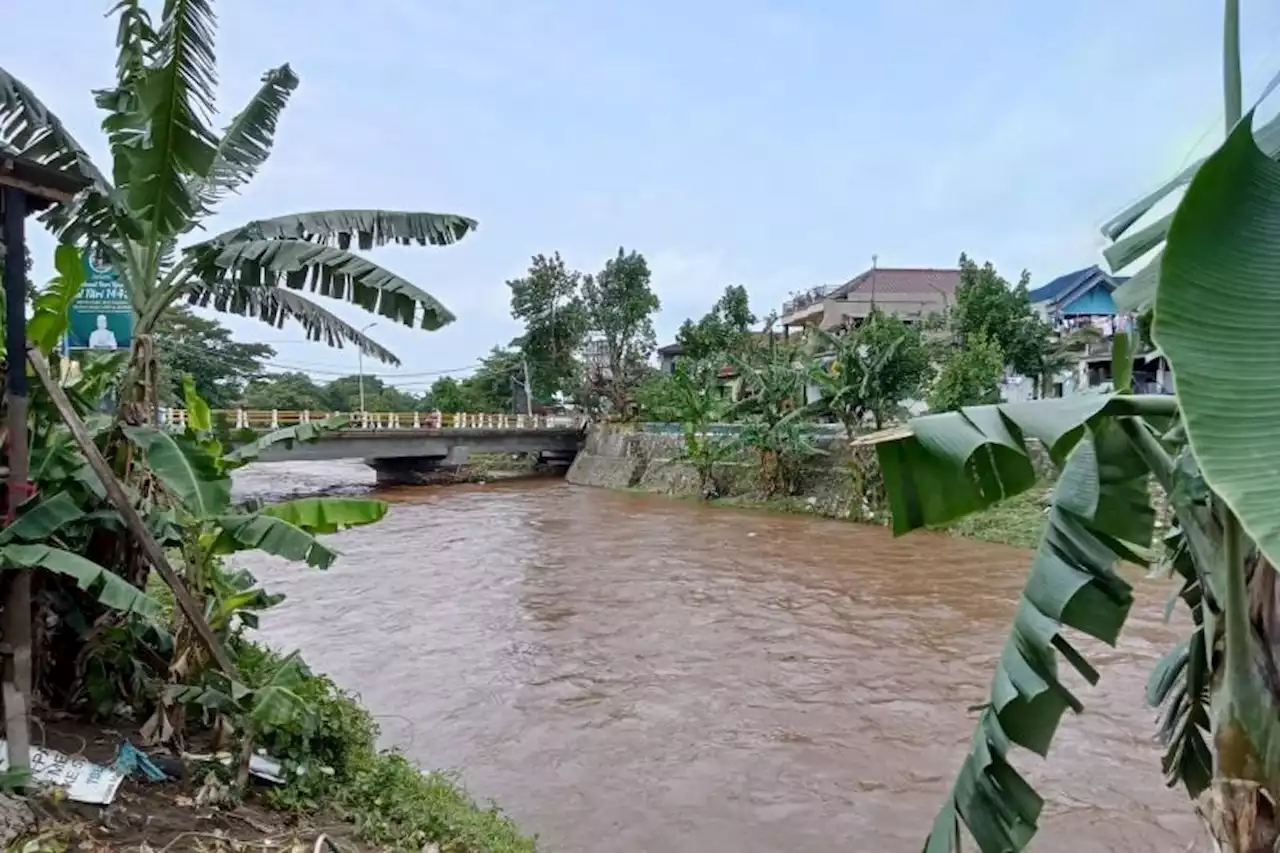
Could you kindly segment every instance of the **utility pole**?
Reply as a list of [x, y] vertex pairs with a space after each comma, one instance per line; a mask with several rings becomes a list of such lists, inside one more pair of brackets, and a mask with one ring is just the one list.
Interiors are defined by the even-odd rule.
[[[366, 410], [365, 401], [363, 362], [363, 347], [359, 347], [358, 352], [358, 375], [359, 405], [362, 416]], [[358, 331], [362, 334], [367, 330], [377, 325], [376, 321], [368, 324]]]
[[522, 354], [522, 360], [523, 380], [525, 395], [525, 403], [526, 415], [532, 416], [531, 382], [527, 357]]

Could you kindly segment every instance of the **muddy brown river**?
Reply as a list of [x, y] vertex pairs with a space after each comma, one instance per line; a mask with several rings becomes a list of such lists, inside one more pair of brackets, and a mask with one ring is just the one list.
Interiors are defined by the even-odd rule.
[[[262, 622], [265, 640], [282, 648], [300, 648], [309, 662], [359, 694], [380, 718], [385, 743], [399, 746], [426, 768], [458, 769], [473, 794], [498, 801], [547, 851], [918, 851], [973, 731], [969, 707], [983, 701], [1029, 560], [1024, 551], [922, 533], [895, 540], [884, 530], [834, 521], [705, 507], [669, 499], [570, 486], [554, 480], [381, 492], [394, 505], [382, 523], [332, 537], [345, 556], [325, 574], [254, 556], [243, 561], [272, 589], [290, 597]], [[1141, 580], [1137, 604], [1118, 651], [1088, 644], [1103, 681], [1079, 691], [1088, 711], [1065, 722], [1049, 762], [1021, 753], [1018, 761], [1048, 800], [1037, 851], [1165, 851], [1185, 849], [1196, 828], [1187, 800], [1162, 785], [1152, 712], [1141, 702], [1147, 672], [1178, 632], [1160, 621], [1169, 586]], [[241, 471], [238, 490], [270, 495], [373, 482], [367, 468], [355, 463], [289, 464]]]

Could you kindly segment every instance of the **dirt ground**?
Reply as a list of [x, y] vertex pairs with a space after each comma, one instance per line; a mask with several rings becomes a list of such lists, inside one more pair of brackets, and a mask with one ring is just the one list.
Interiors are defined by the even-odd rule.
[[[72, 802], [52, 791], [33, 795], [29, 802], [37, 817], [36, 829], [8, 849], [30, 853], [111, 850], [168, 853], [179, 851], [337, 851], [349, 853], [371, 849], [355, 842], [353, 825], [321, 819], [308, 822], [264, 807], [260, 787], [241, 804], [224, 808], [202, 802], [200, 768], [188, 766], [182, 780], [155, 783], [132, 777], [125, 780], [111, 805], [102, 807]], [[136, 730], [89, 724], [74, 720], [47, 721], [32, 728], [33, 743], [103, 765], [111, 765], [120, 744], [127, 738], [136, 746], [140, 744]], [[164, 755], [159, 750], [146, 750], [153, 757]]]

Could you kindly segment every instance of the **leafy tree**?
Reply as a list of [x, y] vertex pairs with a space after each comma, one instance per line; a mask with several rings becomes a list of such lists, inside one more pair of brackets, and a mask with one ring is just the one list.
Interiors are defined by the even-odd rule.
[[[365, 410], [371, 412], [409, 412], [421, 410], [423, 406], [420, 398], [389, 385], [377, 376], [365, 375], [363, 379]], [[327, 410], [342, 412], [355, 412], [360, 410], [361, 400], [360, 388], [362, 380], [358, 373], [334, 379], [323, 386], [323, 399]]]
[[716, 467], [736, 449], [734, 443], [715, 433], [714, 426], [725, 418], [730, 406], [719, 384], [719, 363], [704, 360], [696, 362], [682, 362], [667, 380], [661, 404], [666, 420], [677, 422], [682, 425], [683, 445], [682, 457], [694, 467], [699, 477], [699, 494], [704, 499], [714, 498], [719, 492], [715, 478]]
[[1005, 360], [998, 344], [988, 339], [981, 332], [969, 336], [965, 345], [953, 349], [941, 365], [928, 397], [930, 411], [940, 412], [957, 410], [965, 406], [994, 403], [1000, 400], [1000, 383], [1003, 375]]
[[587, 332], [588, 322], [581, 292], [582, 273], [568, 269], [557, 251], [551, 258], [540, 254], [533, 257], [528, 272], [521, 278], [509, 280], [512, 317], [525, 323], [525, 332], [514, 342], [528, 359], [531, 383], [535, 398], [547, 399], [574, 386], [578, 365], [577, 356]]
[[1030, 274], [1024, 270], [1016, 286], [1011, 286], [989, 262], [980, 267], [963, 253], [960, 258], [961, 282], [957, 289], [951, 320], [954, 338], [960, 346], [966, 346], [970, 336], [981, 335], [998, 346], [1009, 366], [1022, 376], [1039, 377], [1044, 373], [1048, 354], [1052, 347], [1051, 337], [1052, 329], [1032, 308], [1028, 293]]
[[810, 378], [821, 394], [817, 407], [839, 420], [845, 427], [847, 436], [852, 439], [867, 415], [871, 415], [878, 430], [903, 401], [918, 394], [930, 371], [929, 352], [918, 329], [905, 323], [898, 317], [876, 310], [856, 329], [840, 335], [816, 328], [818, 347], [832, 355], [828, 363], [817, 362], [812, 366]]
[[430, 408], [446, 413], [467, 412], [475, 410], [471, 395], [471, 387], [451, 376], [445, 376], [436, 380], [431, 386], [426, 397]]
[[607, 373], [602, 373], [602, 390], [616, 411], [624, 411], [656, 345], [651, 315], [660, 308], [660, 302], [650, 285], [651, 274], [644, 256], [633, 251], [628, 254], [620, 247], [617, 257], [608, 261], [601, 272], [584, 280], [582, 292], [588, 330], [600, 336], [607, 361]]
[[687, 319], [677, 332], [676, 343], [680, 345], [682, 357], [697, 360], [724, 354], [739, 354], [744, 351], [751, 336], [751, 327], [757, 322], [757, 318], [750, 310], [748, 293], [742, 285], [729, 285], [708, 313], [696, 323]]
[[156, 359], [160, 374], [157, 380], [159, 399], [166, 405], [180, 404], [183, 394], [183, 376], [192, 376], [197, 392], [215, 409], [231, 408], [239, 400], [248, 384], [263, 374], [263, 362], [275, 356], [275, 350], [267, 344], [237, 342], [233, 340], [230, 330], [216, 320], [199, 317], [184, 306], [175, 306], [162, 315], [156, 326]]
[[[472, 411], [495, 412], [513, 412], [518, 399], [523, 412], [524, 384], [522, 354], [517, 350], [494, 347], [473, 375], [466, 380], [473, 404], [477, 407]], [[535, 392], [534, 401], [537, 405], [548, 403], [549, 399], [539, 399]]]
[[251, 382], [244, 395], [246, 407], [259, 410], [274, 409], [290, 411], [325, 411], [329, 409], [326, 399], [325, 390], [304, 373], [298, 372], [274, 373]]
[[171, 0], [165, 3], [157, 27], [137, 0], [124, 0], [113, 7], [119, 20], [115, 83], [95, 93], [111, 157], [110, 179], [95, 165], [58, 116], [13, 74], [0, 67], [0, 148], [87, 180], [90, 186], [73, 203], [53, 207], [40, 218], [64, 242], [93, 246], [114, 266], [134, 306], [136, 334], [151, 334], [171, 306], [181, 299], [277, 324], [293, 318], [314, 338], [335, 346], [350, 342], [379, 360], [398, 365], [395, 355], [302, 292], [307, 291], [344, 300], [392, 321], [431, 330], [451, 322], [455, 317], [433, 297], [405, 279], [349, 250], [353, 241], [363, 250], [385, 243], [447, 245], [465, 237], [476, 225], [475, 220], [452, 214], [366, 210], [334, 210], [291, 214], [258, 220], [179, 246], [182, 237], [197, 231], [227, 195], [240, 191], [263, 165], [271, 151], [279, 119], [299, 80], [287, 64], [267, 71], [257, 92], [218, 135], [205, 124], [214, 111], [216, 79], [214, 40], [216, 21], [212, 0]]

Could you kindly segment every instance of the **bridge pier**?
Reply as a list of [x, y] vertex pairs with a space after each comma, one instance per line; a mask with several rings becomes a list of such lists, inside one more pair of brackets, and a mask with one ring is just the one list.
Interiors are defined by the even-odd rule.
[[426, 485], [448, 482], [466, 462], [467, 452], [462, 454], [463, 458], [461, 462], [451, 461], [450, 457], [456, 455], [452, 453], [442, 456], [392, 457], [366, 460], [367, 464], [375, 470], [377, 486], [393, 486]]

